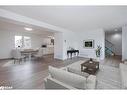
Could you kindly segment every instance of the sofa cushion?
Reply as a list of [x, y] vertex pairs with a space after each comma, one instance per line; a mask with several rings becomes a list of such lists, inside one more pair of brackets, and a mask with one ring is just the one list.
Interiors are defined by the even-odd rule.
[[121, 70], [127, 71], [127, 65], [126, 65], [122, 63], [119, 64], [121, 65], [119, 65]]
[[127, 89], [127, 65], [120, 63], [120, 70], [122, 83], [122, 88]]
[[127, 60], [123, 62], [125, 63], [123, 64], [127, 65]]
[[92, 75], [90, 75], [87, 79], [87, 89], [95, 89], [96, 87], [96, 76]]
[[121, 63], [120, 66], [120, 70], [122, 83], [122, 88], [123, 88], [127, 89], [127, 65]]
[[49, 72], [52, 78], [53, 78], [59, 81], [72, 86], [79, 89], [86, 89], [86, 78], [76, 74], [68, 72], [64, 70], [59, 69], [49, 66]]

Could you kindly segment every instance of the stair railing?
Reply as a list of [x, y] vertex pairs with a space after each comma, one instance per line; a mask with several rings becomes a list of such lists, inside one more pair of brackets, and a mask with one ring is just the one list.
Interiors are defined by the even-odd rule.
[[105, 52], [106, 56], [107, 56], [111, 55], [109, 56], [115, 55], [114, 51], [115, 47], [114, 49], [114, 44], [107, 40], [105, 40]]

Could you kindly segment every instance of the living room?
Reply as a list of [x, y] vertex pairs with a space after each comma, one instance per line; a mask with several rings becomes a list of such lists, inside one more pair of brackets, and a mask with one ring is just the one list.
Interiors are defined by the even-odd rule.
[[[126, 63], [127, 55], [126, 50], [127, 42], [126, 44], [127, 36], [127, 27], [126, 23], [127, 11], [127, 6], [0, 6], [0, 42], [1, 46], [0, 55], [0, 70], [1, 68], [0, 77], [0, 83], [3, 88], [1, 89], [74, 89], [86, 90], [93, 89], [126, 89], [127, 85], [126, 76]], [[105, 57], [105, 39], [106, 35], [105, 31], [108, 30], [112, 32], [111, 30], [114, 30], [113, 32], [117, 33], [118, 31], [114, 31], [119, 28], [120, 27], [122, 33], [121, 36], [121, 53], [122, 59], [112, 58], [110, 59]], [[27, 58], [21, 62], [15, 61], [10, 52], [14, 48], [17, 50], [24, 48], [27, 49], [33, 48], [32, 49], [44, 48], [46, 46], [52, 48], [52, 52], [44, 55], [44, 54], [39, 58], [34, 57], [33, 49], [29, 54]], [[20, 39], [21, 43], [15, 44], [16, 38], [17, 36], [19, 40]], [[27, 39], [28, 43], [25, 43], [25, 36]], [[27, 52], [22, 51], [20, 52], [26, 54]], [[74, 52], [72, 51], [78, 50], [78, 52]], [[66, 53], [70, 51], [73, 53]], [[24, 77], [20, 76], [23, 75]]]

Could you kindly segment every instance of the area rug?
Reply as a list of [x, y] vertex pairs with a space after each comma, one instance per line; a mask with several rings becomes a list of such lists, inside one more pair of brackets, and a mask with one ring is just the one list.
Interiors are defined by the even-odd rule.
[[14, 66], [14, 64], [15, 66], [14, 61], [10, 60], [12, 61], [9, 61], [2, 65], [2, 67], [7, 67]]
[[19, 63], [17, 60], [14, 64], [14, 60], [10, 60], [8, 61], [2, 65], [2, 67], [6, 67], [15, 66], [20, 65], [18, 64], [24, 64], [24, 62], [21, 62]]
[[100, 65], [100, 69], [97, 73], [96, 75], [97, 77], [97, 89], [120, 89], [121, 88], [121, 84], [120, 73], [119, 68], [111, 67], [113, 66], [104, 65]]

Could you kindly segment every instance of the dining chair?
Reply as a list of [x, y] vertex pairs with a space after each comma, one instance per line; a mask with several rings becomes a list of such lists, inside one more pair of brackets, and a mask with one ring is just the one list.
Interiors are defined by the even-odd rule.
[[21, 49], [14, 49], [12, 50], [12, 54], [14, 61], [14, 65], [17, 59], [19, 62], [19, 64], [22, 60], [23, 58], [24, 60], [25, 56], [22, 56], [20, 50]]
[[37, 53], [38, 54], [33, 55], [37, 58], [41, 58], [43, 55], [43, 49], [41, 48], [40, 47]]

